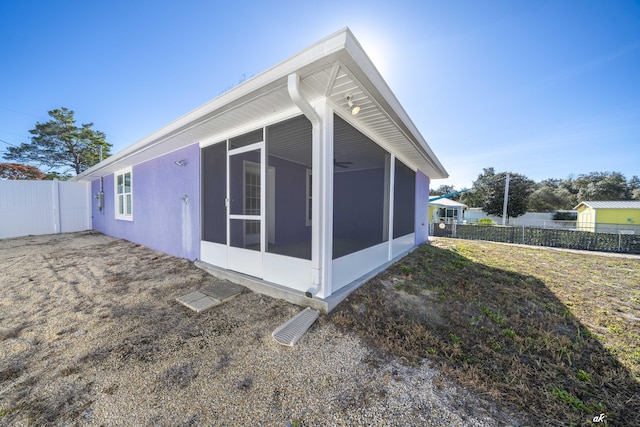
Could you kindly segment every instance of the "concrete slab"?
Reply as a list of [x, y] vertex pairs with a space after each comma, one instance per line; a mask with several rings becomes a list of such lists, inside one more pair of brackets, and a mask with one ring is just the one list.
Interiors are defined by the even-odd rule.
[[190, 309], [198, 313], [202, 312], [215, 306], [221, 304], [221, 301], [206, 295], [198, 291], [196, 291], [181, 297], [176, 298], [176, 301], [184, 305]]
[[222, 302], [216, 299], [207, 296], [191, 303], [189, 307], [198, 313], [200, 313], [222, 303]]
[[178, 301], [184, 304], [189, 304], [193, 302], [203, 298], [207, 296], [207, 295], [201, 292], [197, 291], [195, 291], [183, 296], [178, 298]]
[[203, 288], [199, 291], [209, 296], [224, 302], [242, 293], [245, 288], [237, 284], [232, 283], [228, 281], [220, 281], [213, 284]]
[[239, 285], [226, 281], [218, 281], [201, 289], [177, 298], [176, 301], [184, 305], [195, 312], [199, 313], [221, 304], [233, 298], [242, 293], [245, 288]]

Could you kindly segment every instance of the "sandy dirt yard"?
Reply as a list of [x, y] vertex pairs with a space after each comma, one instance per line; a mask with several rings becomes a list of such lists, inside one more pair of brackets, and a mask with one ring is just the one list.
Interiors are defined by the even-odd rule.
[[489, 403], [447, 383], [429, 363], [411, 367], [365, 346], [355, 335], [341, 333], [326, 316], [321, 316], [295, 347], [280, 346], [270, 337], [273, 330], [301, 310], [298, 306], [247, 291], [231, 301], [199, 315], [175, 302], [175, 298], [215, 281], [191, 262], [93, 232], [0, 239], [0, 425], [176, 426], [199, 425], [329, 426], [334, 425], [503, 425], [504, 416]]

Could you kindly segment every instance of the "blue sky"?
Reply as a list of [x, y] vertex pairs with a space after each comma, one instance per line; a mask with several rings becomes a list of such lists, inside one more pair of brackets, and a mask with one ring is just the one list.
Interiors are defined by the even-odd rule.
[[59, 0], [46, 1], [18, 0], [0, 3], [0, 153], [10, 144], [26, 143], [36, 122], [48, 120], [47, 111], [64, 106], [75, 111], [78, 123], [92, 122], [119, 151], [248, 78], [276, 64], [345, 26], [349, 26], [449, 173], [450, 179], [433, 181], [433, 187], [448, 183], [459, 188], [469, 186], [485, 166], [523, 174], [536, 181], [598, 171], [620, 171], [628, 177], [640, 174], [640, 1], [545, 1], [322, 1], [263, 1], [225, 2], [194, 0], [176, 1], [112, 0], [108, 2]]

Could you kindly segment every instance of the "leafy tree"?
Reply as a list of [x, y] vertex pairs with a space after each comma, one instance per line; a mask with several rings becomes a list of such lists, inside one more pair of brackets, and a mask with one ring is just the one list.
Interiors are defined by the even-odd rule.
[[[577, 178], [570, 174], [566, 179], [552, 178], [543, 180], [536, 184], [532, 180], [525, 179], [526, 183], [523, 187], [523, 193], [517, 188], [519, 179], [518, 174], [514, 174], [510, 187], [509, 211], [511, 211], [511, 196], [512, 190], [522, 194], [530, 193], [526, 204], [531, 211], [546, 212], [557, 210], [569, 210], [584, 200], [640, 200], [640, 177], [634, 176], [628, 181], [622, 173], [616, 172], [592, 172], [588, 174], [580, 174]], [[501, 216], [505, 173], [497, 174], [492, 166], [484, 169], [473, 184], [472, 189], [460, 195], [458, 200], [472, 207], [481, 207], [486, 211], [485, 206], [497, 215]], [[442, 186], [432, 192], [433, 196], [452, 189], [447, 186]], [[494, 184], [502, 179], [497, 189]], [[510, 217], [516, 216], [509, 212]]]
[[575, 205], [573, 202], [574, 197], [567, 189], [558, 185], [555, 187], [543, 184], [533, 191], [529, 197], [528, 206], [530, 211], [537, 212], [549, 212], [557, 210], [572, 209]]
[[14, 163], [0, 163], [0, 179], [17, 180], [39, 180], [44, 178], [45, 174], [37, 168], [29, 165], [25, 165]]
[[567, 210], [572, 209], [578, 204], [576, 196], [567, 189], [563, 187], [559, 187], [553, 191], [557, 198], [559, 203], [555, 209]]
[[563, 180], [562, 179], [554, 178], [549, 178], [544, 180], [543, 180], [539, 183], [541, 187], [542, 186], [551, 187], [549, 188], [555, 189], [559, 188], [563, 184]]
[[640, 200], [640, 179], [639, 177], [634, 175], [628, 182], [628, 186], [629, 198], [635, 200]]
[[[430, 196], [443, 196], [449, 194], [454, 193], [457, 191], [454, 186], [450, 185], [442, 185], [437, 188], [433, 190], [430, 190]], [[452, 200], [456, 200], [456, 201], [460, 199], [461, 194], [454, 194], [446, 197]]]
[[557, 209], [557, 207], [560, 203], [555, 193], [554, 188], [547, 186], [542, 185], [538, 188], [530, 195], [528, 204], [531, 211], [538, 212], [549, 212]]
[[24, 163], [30, 163], [42, 167], [48, 167], [50, 171], [55, 171], [63, 176], [70, 171], [78, 174], [99, 162], [99, 147], [103, 146], [103, 158], [109, 157], [111, 144], [106, 141], [106, 135], [102, 132], [93, 129], [93, 123], [83, 124], [76, 126], [73, 111], [64, 107], [47, 112], [52, 119], [45, 123], [36, 123], [35, 128], [29, 131], [32, 135], [30, 143], [23, 143], [17, 147], [8, 147], [4, 159]]
[[578, 197], [579, 189], [576, 185], [576, 183], [573, 175], [570, 175], [567, 179], [559, 181], [559, 187], [564, 189], [571, 195], [569, 204], [573, 207], [578, 204]]
[[490, 185], [497, 178], [493, 167], [483, 168], [483, 171], [473, 183], [472, 189], [464, 193], [460, 197], [460, 201], [470, 207], [483, 207], [485, 201], [487, 197], [487, 193]]
[[580, 175], [575, 181], [575, 185], [578, 189], [578, 202], [586, 201], [623, 200], [630, 198], [627, 187], [627, 181], [623, 174], [616, 172], [590, 172], [592, 173]]
[[52, 171], [47, 173], [46, 173], [43, 179], [46, 180], [53, 180], [55, 179], [61, 181], [65, 181], [71, 178], [73, 176], [67, 173], [63, 174], [58, 172]]
[[[509, 173], [510, 177], [507, 210], [507, 218], [520, 216], [527, 212], [529, 195], [533, 192], [536, 183], [523, 175], [515, 173]], [[487, 214], [502, 217], [503, 213], [504, 195], [506, 180], [506, 171], [495, 176], [505, 179], [494, 179], [492, 183], [488, 187], [483, 205], [483, 209]]]

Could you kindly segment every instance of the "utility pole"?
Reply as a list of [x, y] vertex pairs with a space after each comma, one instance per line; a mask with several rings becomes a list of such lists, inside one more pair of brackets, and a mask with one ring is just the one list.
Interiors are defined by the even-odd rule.
[[507, 217], [508, 196], [509, 190], [510, 174], [511, 173], [507, 172], [506, 177], [505, 187], [504, 198], [503, 206], [502, 225], [504, 226], [506, 225]]

